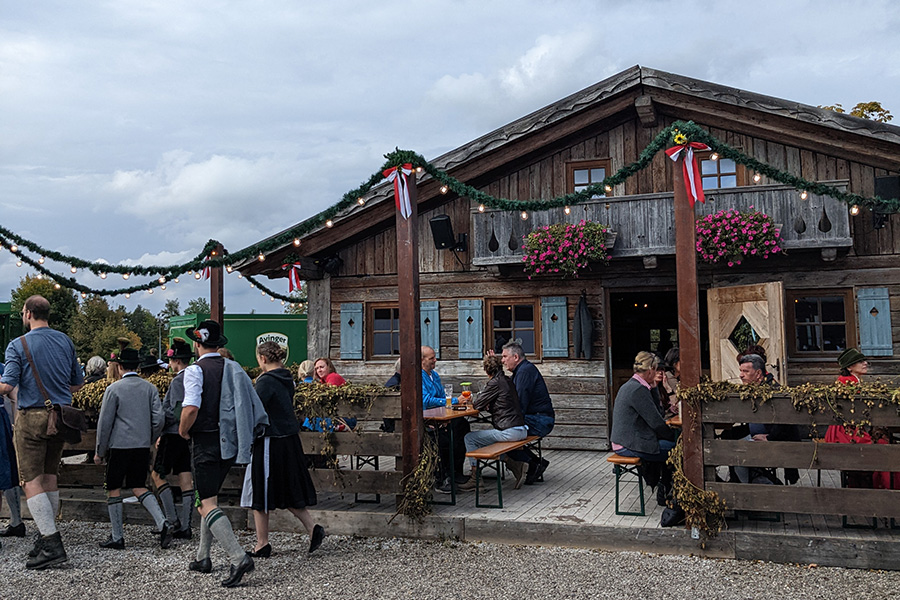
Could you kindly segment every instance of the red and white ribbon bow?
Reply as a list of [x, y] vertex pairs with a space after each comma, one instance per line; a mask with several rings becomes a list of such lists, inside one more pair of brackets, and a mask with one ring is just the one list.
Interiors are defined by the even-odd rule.
[[301, 289], [301, 274], [300, 276], [301, 263], [296, 262], [292, 264], [283, 264], [282, 267], [283, 270], [289, 269], [289, 292], [300, 291]]
[[[203, 279], [207, 280], [211, 277], [210, 276], [211, 271], [209, 266], [208, 265], [203, 268], [202, 273]], [[204, 262], [209, 261], [211, 256], [207, 256], [204, 260]]]
[[392, 167], [383, 171], [384, 177], [393, 182], [395, 197], [395, 202], [397, 207], [404, 219], [408, 219], [412, 211], [407, 178], [412, 172], [413, 166], [409, 163], [402, 164], [404, 165]]
[[701, 179], [700, 175], [699, 166], [694, 159], [694, 150], [704, 151], [710, 149], [708, 145], [698, 142], [688, 142], [688, 143], [671, 147], [664, 151], [671, 160], [676, 162], [682, 150], [686, 150], [685, 158], [682, 164], [684, 176], [685, 186], [691, 207], [693, 207], [696, 201], [705, 202]]

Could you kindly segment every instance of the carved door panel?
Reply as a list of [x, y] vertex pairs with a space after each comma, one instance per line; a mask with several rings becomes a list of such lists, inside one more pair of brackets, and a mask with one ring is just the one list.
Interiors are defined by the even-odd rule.
[[735, 357], [751, 343], [756, 343], [766, 350], [767, 369], [782, 386], [786, 384], [785, 360], [786, 362], [783, 287], [781, 281], [760, 284], [715, 288], [707, 290], [710, 345], [711, 378], [715, 381], [725, 380], [739, 383], [739, 366]]

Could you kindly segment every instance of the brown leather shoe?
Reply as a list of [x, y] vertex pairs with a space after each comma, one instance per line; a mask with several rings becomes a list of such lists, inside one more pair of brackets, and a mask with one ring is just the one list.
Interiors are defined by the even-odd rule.
[[511, 459], [508, 456], [504, 461], [507, 467], [515, 478], [515, 484], [514, 489], [519, 489], [522, 487], [527, 471], [528, 463]]

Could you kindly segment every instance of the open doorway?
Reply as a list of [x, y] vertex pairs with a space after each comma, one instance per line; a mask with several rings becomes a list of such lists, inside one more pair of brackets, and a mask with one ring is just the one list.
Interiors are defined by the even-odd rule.
[[[664, 356], [669, 348], [678, 346], [678, 319], [677, 296], [675, 291], [655, 290], [643, 290], [624, 292], [609, 292], [609, 349], [610, 415], [615, 396], [620, 386], [633, 375], [633, 361], [638, 352], [645, 350]], [[706, 295], [701, 293], [699, 298], [701, 353], [702, 369], [707, 373], [709, 369], [708, 327]]]

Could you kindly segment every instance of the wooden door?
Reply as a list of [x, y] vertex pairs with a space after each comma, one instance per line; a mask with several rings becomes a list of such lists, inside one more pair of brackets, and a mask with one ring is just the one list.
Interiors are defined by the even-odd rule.
[[725, 380], [739, 383], [739, 366], [736, 359], [737, 354], [745, 349], [736, 346], [734, 332], [742, 326], [746, 332], [748, 323], [759, 340], [755, 342], [766, 350], [767, 369], [782, 385], [786, 384], [785, 362], [786, 358], [784, 316], [783, 287], [781, 282], [770, 282], [761, 284], [715, 288], [707, 290], [710, 345], [711, 376], [713, 381]]

